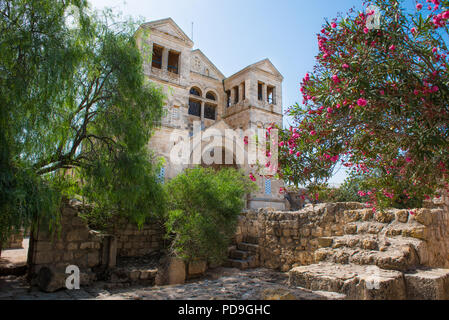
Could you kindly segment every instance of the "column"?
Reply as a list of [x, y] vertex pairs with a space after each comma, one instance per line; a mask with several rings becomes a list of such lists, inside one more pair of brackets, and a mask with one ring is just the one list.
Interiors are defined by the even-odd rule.
[[243, 101], [243, 84], [241, 84], [243, 83], [239, 84], [238, 88], [239, 92], [239, 100], [242, 101]]
[[203, 123], [204, 119], [204, 110], [205, 112], [204, 106], [204, 102], [201, 102], [201, 120]]
[[235, 92], [233, 88], [230, 89], [231, 95], [231, 97], [230, 106], [234, 105], [235, 97]]
[[267, 103], [267, 86], [264, 82], [262, 85], [262, 99], [264, 104]]
[[162, 69], [163, 71], [167, 71], [168, 63], [169, 50], [168, 49], [164, 47], [163, 49], [162, 58]]

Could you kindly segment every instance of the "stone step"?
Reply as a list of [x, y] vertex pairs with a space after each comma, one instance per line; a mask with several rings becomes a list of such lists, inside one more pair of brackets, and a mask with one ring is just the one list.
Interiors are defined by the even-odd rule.
[[232, 259], [228, 259], [225, 264], [226, 267], [235, 268], [237, 268], [241, 270], [245, 270], [249, 268], [249, 262], [248, 260]]
[[365, 249], [363, 250], [380, 251], [385, 252], [391, 247], [399, 247], [410, 244], [414, 246], [416, 250], [419, 246], [423, 242], [418, 239], [409, 237], [389, 237], [381, 235], [364, 234], [358, 235], [346, 235], [338, 237], [324, 238], [317, 239], [319, 243], [321, 248], [330, 247], [336, 249], [341, 247], [354, 248]]
[[233, 268], [237, 268], [241, 270], [244, 270], [252, 268], [256, 268], [258, 265], [257, 260], [255, 256], [251, 256], [246, 259], [234, 259], [230, 258], [225, 262], [224, 266], [226, 267]]
[[344, 211], [344, 215], [347, 222], [375, 222], [387, 224], [394, 222], [401, 223], [407, 223], [409, 219], [410, 214], [410, 210], [387, 210], [383, 212], [378, 211], [374, 213], [371, 209], [361, 209], [357, 210], [348, 210]]
[[404, 275], [407, 291], [407, 299], [412, 300], [449, 300], [449, 269], [433, 269], [429, 268], [427, 269], [419, 269], [405, 273]]
[[249, 257], [249, 253], [248, 251], [236, 250], [232, 250], [229, 255], [230, 258], [232, 259], [236, 259], [245, 260]]
[[254, 244], [243, 242], [237, 244], [237, 249], [243, 251], [247, 251], [254, 254], [257, 253], [259, 246], [256, 244]]
[[364, 221], [359, 221], [357, 222], [351, 222], [345, 225], [344, 228], [344, 234], [348, 235], [363, 234], [370, 234], [374, 235], [381, 234], [388, 225], [388, 224], [372, 221], [368, 222]]
[[289, 273], [289, 285], [299, 287], [314, 291], [322, 291], [335, 292], [345, 295], [346, 299], [355, 300], [449, 300], [449, 269], [418, 269], [404, 273], [392, 270], [385, 270], [374, 266], [344, 265], [329, 263], [314, 264], [316, 265], [303, 266], [292, 269]]
[[335, 292], [346, 295], [346, 299], [353, 300], [393, 300], [406, 299], [406, 288], [402, 273], [398, 271], [386, 270], [381, 269], [375, 266], [363, 266], [350, 264], [344, 265], [329, 263], [314, 264], [316, 265], [303, 266], [292, 269], [289, 273], [289, 285], [299, 287], [314, 291], [322, 291]]
[[244, 242], [246, 243], [253, 244], [257, 245], [258, 243], [258, 238], [256, 237], [251, 236], [247, 235], [244, 238]]
[[343, 247], [335, 248], [322, 248], [315, 251], [314, 256], [315, 262], [325, 262], [345, 264], [368, 265], [372, 265], [377, 266], [383, 269], [405, 271], [416, 268], [419, 264], [419, 257], [414, 245], [410, 243], [405, 243], [401, 245], [393, 245], [386, 248], [385, 251], [380, 251], [358, 248]]

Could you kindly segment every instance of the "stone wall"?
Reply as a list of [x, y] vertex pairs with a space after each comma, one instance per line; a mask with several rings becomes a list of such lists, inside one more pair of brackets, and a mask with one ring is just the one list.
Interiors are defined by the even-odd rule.
[[164, 229], [160, 224], [154, 223], [153, 224], [145, 225], [140, 229], [135, 224], [127, 224], [122, 227], [117, 227], [114, 232], [117, 239], [117, 256], [122, 257], [135, 257], [144, 256], [160, 250], [164, 248]]
[[33, 284], [37, 284], [42, 290], [50, 292], [64, 287], [67, 275], [65, 271], [70, 264], [79, 267], [81, 274], [81, 284], [86, 285], [93, 281], [97, 280], [97, 276], [102, 274], [106, 269], [115, 267], [117, 257], [138, 257], [146, 255], [163, 248], [163, 233], [161, 228], [156, 224], [145, 226], [141, 229], [129, 224], [123, 224], [123, 227], [117, 226], [111, 234], [105, 234], [89, 229], [86, 221], [79, 216], [79, 212], [83, 210], [82, 203], [75, 201], [65, 201], [61, 207], [61, 213], [60, 230], [55, 233], [50, 232], [48, 225], [39, 225], [35, 230], [31, 232], [28, 258], [29, 278]]
[[70, 265], [75, 265], [79, 267], [81, 272], [87, 276], [86, 280], [90, 281], [95, 279], [92, 268], [103, 266], [111, 266], [115, 265], [115, 242], [113, 236], [105, 235], [89, 229], [86, 222], [78, 215], [79, 206], [75, 203], [66, 203], [62, 204], [61, 213], [61, 228], [59, 232], [53, 233], [49, 231], [48, 225], [41, 224], [35, 230], [31, 232], [29, 254], [28, 254], [29, 276], [32, 280], [38, 281], [37, 279], [44, 269], [46, 273], [59, 274], [65, 274], [66, 267]]
[[346, 235], [369, 234], [381, 237], [387, 236], [410, 239], [416, 239], [416, 249], [421, 265], [425, 266], [449, 268], [449, 210], [443, 208], [425, 209], [416, 210], [412, 216], [407, 210], [389, 210], [383, 213], [379, 212], [374, 213], [358, 203], [336, 203], [332, 204], [307, 205], [303, 210], [295, 212], [277, 212], [272, 210], [262, 209], [257, 211], [249, 210], [241, 215], [235, 241], [239, 243], [253, 243], [256, 238], [258, 243], [258, 266], [287, 271], [296, 266], [313, 264], [317, 262], [316, 253], [318, 249], [332, 246], [333, 240], [329, 237], [342, 237]]
[[21, 249], [23, 248], [24, 232], [23, 230], [18, 233], [13, 233], [8, 240], [5, 245], [3, 249], [3, 250], [14, 249]]

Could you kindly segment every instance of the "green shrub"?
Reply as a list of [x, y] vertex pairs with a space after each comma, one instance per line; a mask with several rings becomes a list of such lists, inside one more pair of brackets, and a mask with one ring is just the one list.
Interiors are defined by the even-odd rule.
[[227, 249], [235, 233], [239, 215], [245, 206], [245, 196], [257, 187], [241, 172], [234, 169], [224, 169], [220, 171], [215, 171], [211, 169], [195, 168], [186, 171], [169, 182], [166, 186], [169, 197], [169, 209], [166, 223], [167, 235], [171, 241], [171, 252], [187, 261], [198, 260], [205, 260], [215, 263], [219, 263], [225, 258]]

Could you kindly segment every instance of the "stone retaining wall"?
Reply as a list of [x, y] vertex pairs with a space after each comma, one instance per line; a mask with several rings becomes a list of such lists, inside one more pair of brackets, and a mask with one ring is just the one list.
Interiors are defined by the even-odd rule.
[[[235, 240], [237, 243], [244, 242], [254, 243], [254, 239], [258, 239], [258, 266], [287, 271], [296, 266], [315, 264], [315, 251], [330, 244], [325, 241], [333, 241], [328, 237], [342, 236], [351, 232], [349, 223], [358, 220], [392, 224], [391, 232], [403, 232], [402, 236], [415, 238], [423, 241], [419, 248], [419, 255], [421, 259], [421, 265], [425, 266], [449, 268], [449, 210], [441, 208], [437, 209], [422, 209], [416, 210], [415, 215], [410, 215], [408, 210], [389, 210], [384, 213], [373, 214], [371, 210], [364, 209], [364, 205], [357, 203], [336, 203], [330, 204], [308, 205], [302, 210], [295, 212], [278, 212], [268, 209], [252, 210], [245, 212], [241, 215]], [[396, 228], [395, 221], [401, 221], [401, 225]]]

